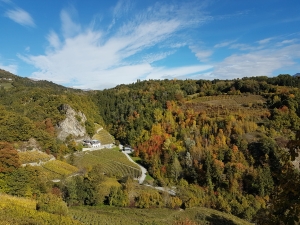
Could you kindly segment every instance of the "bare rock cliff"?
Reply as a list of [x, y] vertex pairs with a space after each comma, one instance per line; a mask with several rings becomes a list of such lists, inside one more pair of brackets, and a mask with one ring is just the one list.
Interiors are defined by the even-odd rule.
[[57, 130], [57, 134], [58, 134], [57, 138], [64, 141], [70, 134], [73, 138], [78, 139], [88, 138], [88, 135], [85, 128], [85, 123], [87, 119], [85, 115], [81, 112], [77, 112], [72, 108], [68, 105], [65, 104], [60, 107], [60, 111], [66, 115], [66, 118], [58, 124], [56, 128]]

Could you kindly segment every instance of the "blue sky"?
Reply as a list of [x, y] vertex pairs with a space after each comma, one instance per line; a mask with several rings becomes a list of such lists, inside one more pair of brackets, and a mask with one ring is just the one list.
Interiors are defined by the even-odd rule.
[[44, 1], [30, 0], [0, 0], [0, 68], [21, 76], [50, 81], [69, 87], [99, 89], [110, 88], [122, 83], [126, 84], [136, 82], [136, 80], [161, 79], [232, 79], [248, 76], [273, 76], [283, 73], [294, 74], [300, 71], [300, 0], [164, 0], [122, 0], [118, 1], [80, 0], [69, 1], [59, 0]]

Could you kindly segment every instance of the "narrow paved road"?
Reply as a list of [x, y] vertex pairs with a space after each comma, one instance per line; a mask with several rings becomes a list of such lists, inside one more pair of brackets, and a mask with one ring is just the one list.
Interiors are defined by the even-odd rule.
[[146, 177], [147, 170], [143, 167], [137, 163], [133, 161], [129, 155], [128, 154], [132, 152], [129, 150], [125, 151], [122, 151], [127, 157], [129, 160], [139, 166], [142, 172], [142, 175], [138, 178], [139, 182], [139, 184], [142, 184], [144, 181]]
[[[139, 184], [143, 184], [144, 180], [145, 180], [147, 171], [144, 167], [137, 163], [133, 161], [129, 154], [133, 152], [131, 150], [129, 147], [128, 150], [122, 151], [127, 157], [130, 161], [134, 163], [140, 167], [142, 171], [142, 175], [138, 178], [139, 182]], [[145, 186], [151, 187], [157, 189], [157, 190], [167, 192], [171, 195], [175, 196], [176, 194], [176, 189], [174, 186], [173, 188], [167, 187], [154, 187], [153, 185], [145, 184]], [[120, 144], [120, 149], [122, 149], [122, 147]]]

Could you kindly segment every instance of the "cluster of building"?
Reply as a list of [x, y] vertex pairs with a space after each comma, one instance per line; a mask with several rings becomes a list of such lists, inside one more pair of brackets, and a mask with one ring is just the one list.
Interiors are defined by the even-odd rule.
[[83, 147], [82, 151], [90, 151], [102, 149], [106, 148], [109, 149], [113, 148], [115, 145], [113, 143], [109, 144], [104, 144], [104, 145], [98, 140], [83, 140], [83, 144], [84, 148]]
[[83, 143], [83, 145], [88, 147], [89, 148], [100, 148], [101, 146], [101, 145], [100, 141], [96, 140], [84, 140]]
[[0, 78], [0, 80], [3, 80], [12, 81], [12, 78]]

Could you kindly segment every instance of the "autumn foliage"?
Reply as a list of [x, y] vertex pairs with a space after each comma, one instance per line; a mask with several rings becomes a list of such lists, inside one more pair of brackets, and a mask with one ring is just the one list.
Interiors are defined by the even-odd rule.
[[0, 172], [7, 173], [7, 172], [11, 172], [18, 168], [20, 165], [19, 158], [17, 150], [15, 150], [11, 144], [6, 142], [0, 142]]

